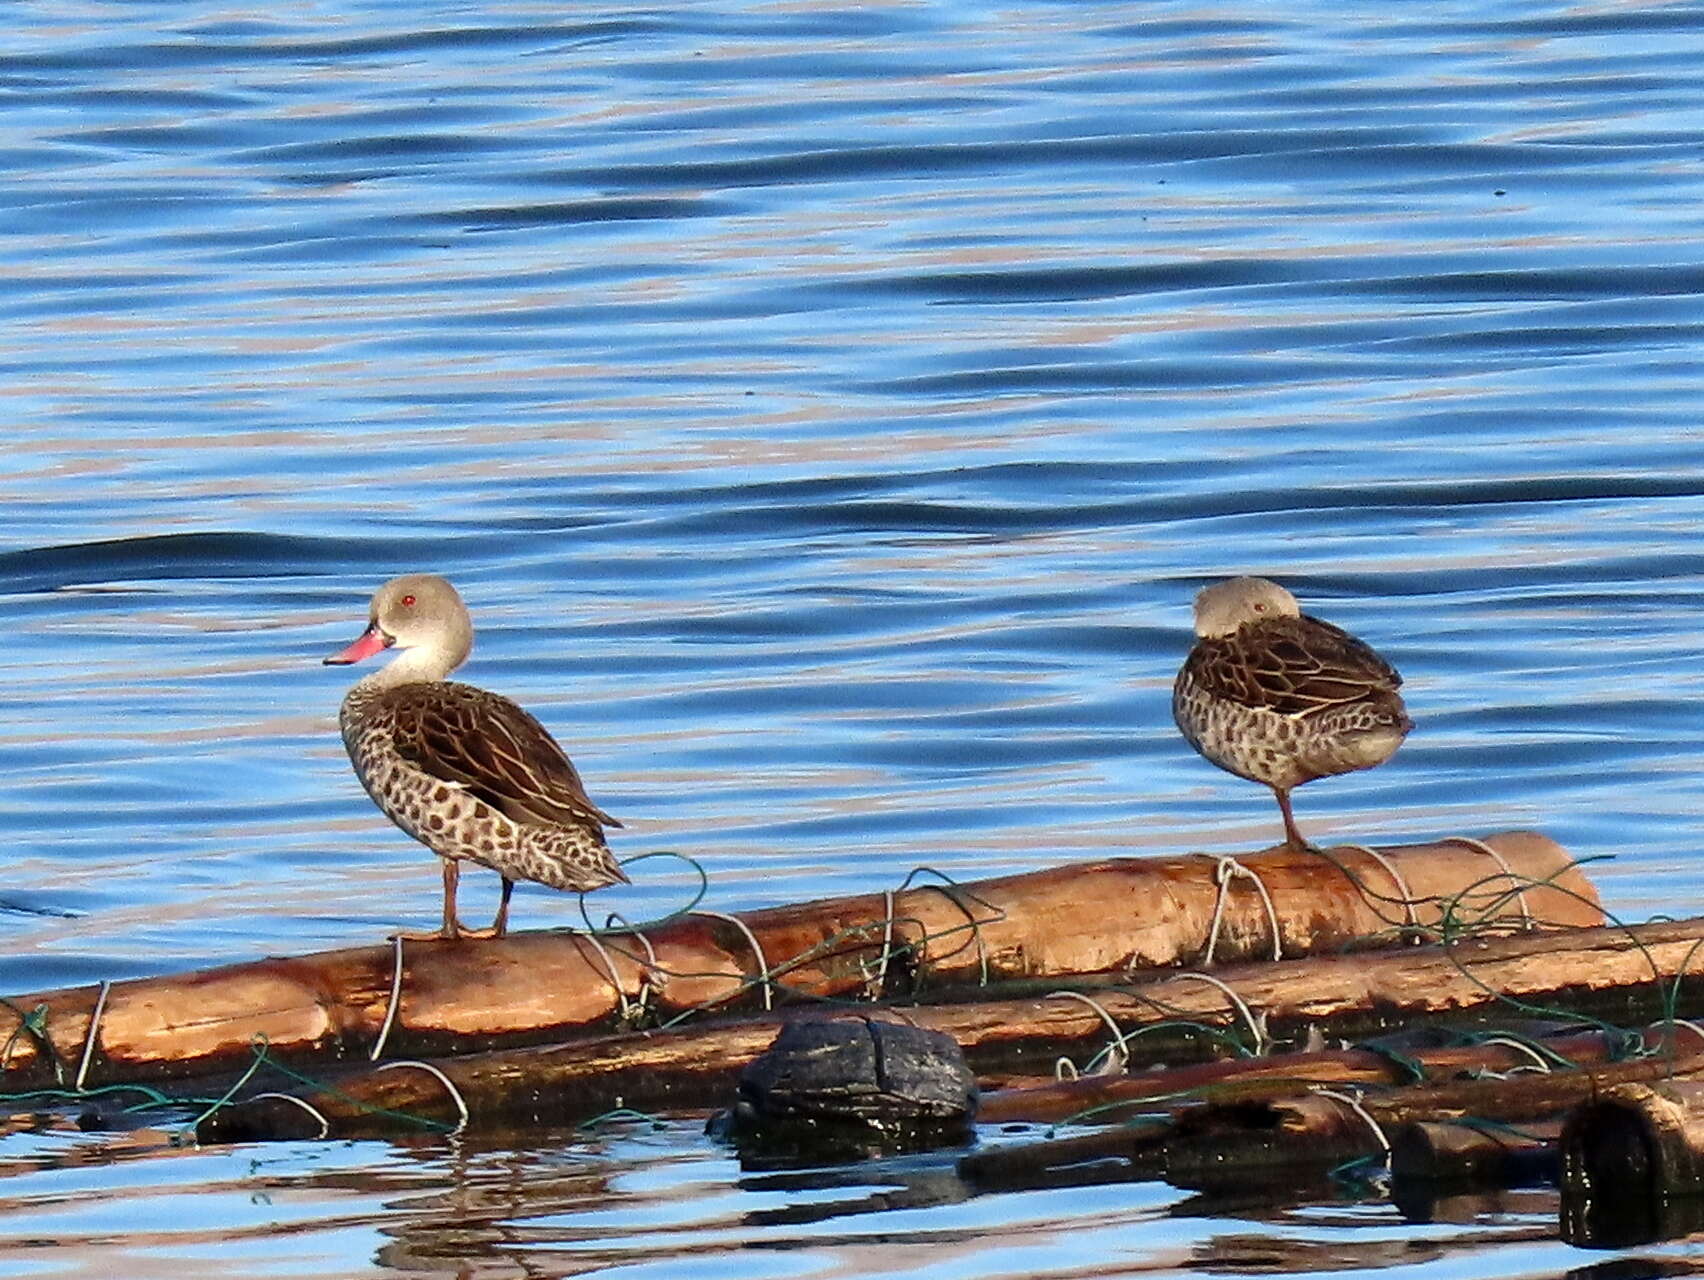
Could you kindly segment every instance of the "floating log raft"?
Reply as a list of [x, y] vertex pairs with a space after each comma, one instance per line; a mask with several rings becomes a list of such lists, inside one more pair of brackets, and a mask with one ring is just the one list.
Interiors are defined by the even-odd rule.
[[[1311, 1031], [1338, 1038], [1440, 1017], [1463, 1021], [1521, 1004], [1656, 1016], [1704, 942], [1704, 919], [1496, 939], [1465, 944], [1250, 965], [1223, 971], [1210, 983], [1190, 974], [1064, 996], [920, 1006], [889, 1014], [954, 1037], [985, 1084], [1021, 1054], [1040, 1067], [1062, 1051], [1088, 1057], [1121, 1041], [1130, 1052], [1181, 1044], [1137, 1032], [1182, 1020], [1233, 1030], [1245, 1019], [1228, 1005], [1227, 988], [1272, 1035], [1299, 1042]], [[1362, 1104], [1388, 1132], [1404, 1122], [1472, 1116], [1518, 1124], [1554, 1116], [1606, 1084], [1704, 1070], [1704, 1050], [1683, 1023], [1674, 1053], [1650, 1053], [1668, 1034], [1578, 1033], [1541, 1048], [1507, 1035], [1477, 1047], [1341, 1050], [1177, 1068], [1175, 1075], [1112, 1075], [985, 1096], [981, 1116], [988, 1122], [1062, 1119], [1098, 1110], [1104, 1120], [1126, 1116], [1159, 1093], [1211, 1093], [1245, 1103], [1240, 1122], [1277, 1125], [1276, 1112], [1253, 1113], [1246, 1104], [1286, 1098], [1317, 1084], [1373, 1088]], [[653, 1108], [706, 1106], [725, 1099], [736, 1073], [771, 1042], [783, 1020], [773, 1016], [713, 1022], [551, 1046], [476, 1054], [356, 1073], [291, 1103], [227, 1107], [202, 1125], [208, 1141], [266, 1136], [281, 1107], [310, 1132], [360, 1133], [420, 1123], [491, 1125], [568, 1122], [617, 1105]], [[1506, 1072], [1549, 1065], [1555, 1070], [1484, 1080], [1450, 1080], [1450, 1072], [1472, 1069]], [[1678, 988], [1681, 1015], [1704, 1005], [1704, 996], [1689, 980]], [[1392, 1087], [1417, 1072], [1432, 1083]], [[1358, 1120], [1357, 1140], [1372, 1138], [1370, 1127]]]
[[198, 973], [16, 997], [9, 1003], [18, 1020], [0, 1057], [0, 1087], [129, 1082], [241, 1070], [258, 1044], [302, 1069], [387, 1055], [431, 1055], [583, 1037], [626, 1025], [654, 1025], [710, 1008], [767, 1008], [786, 998], [902, 999], [1067, 974], [1120, 976], [1138, 969], [1337, 951], [1414, 932], [1592, 925], [1602, 919], [1593, 887], [1557, 844], [1533, 832], [1377, 850], [1341, 846], [1318, 854], [1273, 850], [1232, 859], [1198, 856], [1108, 860], [959, 885], [942, 884], [730, 915], [696, 911], [633, 934], [530, 933], [493, 940], [425, 941], [247, 963]]

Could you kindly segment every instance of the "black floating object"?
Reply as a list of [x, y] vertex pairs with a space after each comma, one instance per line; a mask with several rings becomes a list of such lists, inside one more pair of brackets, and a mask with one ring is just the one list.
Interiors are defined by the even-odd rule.
[[859, 1015], [795, 1020], [784, 1027], [766, 1052], [742, 1071], [735, 1106], [711, 1119], [711, 1132], [736, 1144], [747, 1167], [842, 1161], [961, 1145], [970, 1139], [978, 1097], [976, 1084], [957, 1042], [942, 1032]]

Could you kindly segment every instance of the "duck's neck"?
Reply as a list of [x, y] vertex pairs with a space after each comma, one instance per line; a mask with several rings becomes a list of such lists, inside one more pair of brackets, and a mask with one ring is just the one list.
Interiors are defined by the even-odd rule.
[[355, 689], [367, 693], [374, 693], [403, 684], [442, 681], [466, 659], [467, 649], [457, 651], [443, 646], [423, 645], [400, 651], [390, 662], [368, 674], [356, 683]]

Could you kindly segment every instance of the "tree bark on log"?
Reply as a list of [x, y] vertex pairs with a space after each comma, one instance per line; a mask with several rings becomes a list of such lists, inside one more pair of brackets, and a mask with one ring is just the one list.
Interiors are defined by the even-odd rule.
[[[1369, 953], [1244, 966], [1220, 978], [1274, 1028], [1356, 1034], [1422, 1017], [1482, 1015], [1508, 1000], [1561, 1007], [1660, 1011], [1662, 989], [1691, 967], [1704, 937], [1704, 919], [1632, 927], [1532, 935], [1390, 953]], [[727, 1097], [738, 1071], [769, 1044], [782, 1020], [772, 1016], [437, 1060], [431, 1069], [363, 1071], [303, 1097], [337, 1134], [397, 1128], [396, 1112], [454, 1125], [464, 1105], [474, 1124], [559, 1123], [619, 1105], [649, 1108], [707, 1106]], [[980, 1077], [1017, 1059], [1050, 1063], [1059, 1052], [1093, 1053], [1109, 1041], [1103, 1010], [1124, 1034], [1181, 1017], [1221, 1026], [1235, 1024], [1219, 987], [1178, 975], [1122, 989], [1097, 991], [1092, 1006], [1077, 998], [982, 1002], [889, 1010], [887, 1015], [954, 1036]], [[1686, 1049], [1678, 1054], [1500, 1080], [1409, 1087], [1363, 1100], [1382, 1125], [1466, 1115], [1522, 1123], [1560, 1113], [1600, 1082], [1651, 1078], [1704, 1067], [1704, 1050]], [[1123, 1085], [1112, 1077], [1052, 1087], [1037, 1117], [1057, 1115], [1060, 1092], [1081, 1103], [1116, 1096]], [[204, 1138], [214, 1141], [266, 1136], [238, 1103], [204, 1122]], [[1562, 1051], [1579, 1062], [1607, 1057], [1602, 1040], [1587, 1036]], [[1531, 1060], [1522, 1049], [1488, 1046], [1492, 1063], [1514, 1066]], [[1018, 1117], [994, 1096], [984, 1101], [984, 1118], [994, 1122]], [[1681, 985], [1681, 1016], [1704, 1002], [1691, 983]], [[1233, 1063], [1200, 1068], [1203, 1077], [1234, 1078]], [[1257, 1059], [1247, 1070], [1256, 1076], [1271, 1069]], [[1321, 1058], [1341, 1071], [1346, 1054]]]
[[1421, 929], [1593, 924], [1602, 919], [1594, 889], [1559, 846], [1534, 832], [1379, 850], [1340, 847], [1319, 855], [1273, 849], [1237, 860], [1257, 880], [1227, 873], [1229, 861], [1205, 856], [1108, 860], [989, 880], [819, 901], [729, 916], [697, 911], [634, 934], [530, 933], [489, 940], [427, 941], [252, 962], [197, 973], [15, 997], [9, 1004], [18, 1022], [0, 1057], [0, 1084], [15, 1089], [53, 1083], [110, 1083], [204, 1075], [243, 1068], [257, 1043], [303, 1067], [364, 1058], [382, 1042], [388, 1054], [452, 1053], [584, 1036], [637, 1020], [663, 1021], [709, 1007], [757, 1009], [775, 998], [915, 998], [920, 988], [959, 989], [1066, 974], [1119, 974], [1195, 960], [1213, 936], [1217, 961], [1324, 952], [1395, 936], [1409, 922]]

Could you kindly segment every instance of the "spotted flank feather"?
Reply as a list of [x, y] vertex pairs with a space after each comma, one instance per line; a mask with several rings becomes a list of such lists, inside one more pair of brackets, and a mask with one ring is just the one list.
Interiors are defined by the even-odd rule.
[[525, 824], [582, 824], [619, 828], [622, 824], [592, 803], [571, 760], [532, 715], [508, 699], [463, 683], [406, 684], [388, 692], [383, 701], [383, 715], [388, 719], [392, 741], [398, 756], [430, 777], [454, 784], [515, 822]]

